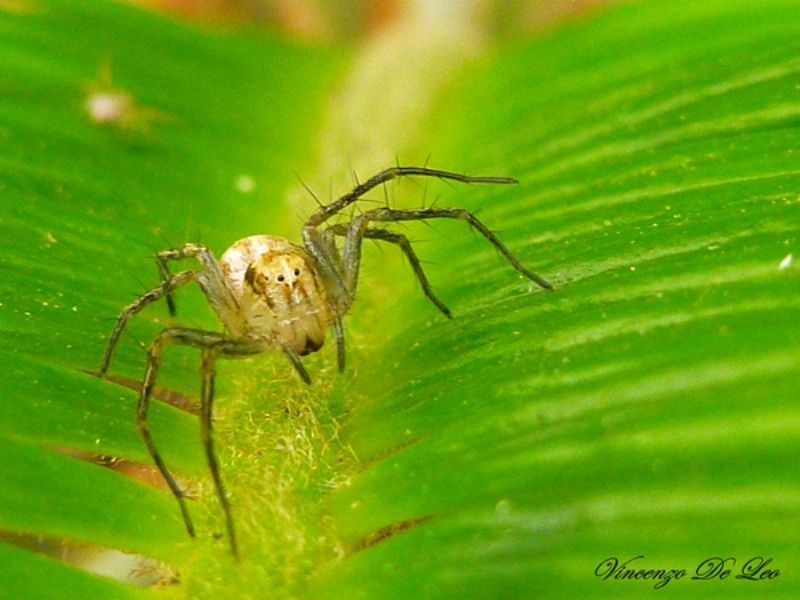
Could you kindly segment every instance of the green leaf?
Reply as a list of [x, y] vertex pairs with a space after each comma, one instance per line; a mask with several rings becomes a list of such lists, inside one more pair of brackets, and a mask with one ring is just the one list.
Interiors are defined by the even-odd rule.
[[[708, 1], [700, 3], [631, 3], [578, 21], [533, 40], [508, 45], [468, 69], [438, 98], [424, 136], [408, 152], [433, 156], [432, 166], [519, 178], [517, 187], [428, 185], [427, 198], [474, 211], [525, 264], [557, 286], [550, 294], [517, 275], [484, 240], [456, 221], [409, 229], [432, 284], [456, 316], [449, 322], [414, 288], [413, 275], [390, 252], [369, 254], [349, 328], [349, 373], [337, 379], [331, 348], [308, 360], [315, 385], [304, 389], [279, 356], [220, 365], [216, 441], [244, 552], [241, 564], [229, 558], [222, 515], [204, 467], [195, 418], [158, 401], [153, 407], [152, 430], [168, 463], [193, 492], [198, 539], [188, 539], [172, 496], [78, 457], [108, 455], [150, 464], [134, 424], [136, 392], [86, 373], [96, 368], [114, 315], [158, 280], [152, 252], [187, 241], [202, 241], [219, 253], [234, 240], [259, 232], [296, 237], [301, 219], [280, 200], [294, 186], [293, 173], [311, 173], [340, 59], [329, 50], [302, 48], [269, 37], [199, 30], [112, 3], [51, 1], [0, 9], [0, 134], [5, 151], [0, 159], [0, 365], [0, 447], [7, 462], [0, 476], [0, 528], [28, 548], [33, 537], [125, 550], [165, 560], [179, 577], [169, 592], [185, 597], [642, 597], [659, 581], [597, 576], [613, 556], [637, 569], [686, 569], [665, 593], [687, 597], [796, 597], [800, 589], [797, 536], [800, 343], [799, 209], [800, 11], [792, 2]], [[133, 597], [148, 594], [10, 545], [0, 545], [0, 597], [22, 597], [18, 583], [28, 578], [27, 597]], [[155, 306], [133, 321], [112, 367], [115, 375], [138, 381], [145, 361], [141, 344], [172, 319]], [[165, 361], [161, 386], [190, 398], [197, 398], [197, 355], [175, 351]], [[96, 92], [126, 94], [129, 111], [105, 125], [91, 121], [84, 104]], [[217, 329], [199, 293], [179, 296], [179, 323]], [[702, 560], [715, 556], [736, 558], [729, 579], [691, 580]], [[734, 578], [746, 560], [770, 557], [779, 577], [758, 583]], [[396, 183], [396, 201], [420, 202], [420, 186]]]
[[[332, 496], [333, 513], [343, 539], [381, 541], [327, 570], [318, 586], [319, 597], [566, 597], [642, 597], [657, 581], [604, 580], [594, 574], [606, 558], [632, 559], [634, 569], [685, 569], [689, 575], [666, 585], [682, 597], [791, 597], [797, 593], [798, 542], [794, 530], [800, 511], [796, 482], [799, 467], [800, 283], [796, 261], [800, 247], [800, 207], [798, 11], [793, 3], [702, 2], [669, 6], [654, 2], [623, 7], [502, 52], [467, 74], [441, 102], [430, 139], [437, 162], [463, 164], [467, 172], [507, 173], [520, 178], [521, 186], [474, 195], [457, 188], [437, 203], [476, 208], [522, 261], [557, 285], [551, 295], [516, 276], [484, 242], [447, 225], [447, 243], [437, 243], [430, 277], [457, 317], [453, 324], [438, 317], [432, 306], [404, 298], [389, 310], [403, 311], [406, 323], [364, 367], [356, 384], [362, 396], [347, 424], [348, 439], [368, 468]], [[700, 563], [711, 556], [736, 557], [735, 574], [751, 556], [771, 557], [781, 576], [770, 582], [689, 580]]]

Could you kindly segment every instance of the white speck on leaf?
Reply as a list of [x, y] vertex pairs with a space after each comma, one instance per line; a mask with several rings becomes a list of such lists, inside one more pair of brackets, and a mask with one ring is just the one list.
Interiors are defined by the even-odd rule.
[[256, 184], [254, 178], [249, 175], [244, 174], [238, 176], [235, 181], [235, 189], [241, 193], [250, 193], [255, 190]]
[[85, 103], [85, 107], [92, 121], [99, 124], [120, 123], [127, 119], [131, 112], [133, 107], [133, 102], [130, 95], [126, 93], [117, 91], [106, 91], [90, 94]]
[[783, 259], [780, 263], [778, 268], [780, 269], [778, 270], [785, 270], [789, 268], [793, 263], [793, 256], [791, 253], [784, 257]]
[[138, 105], [135, 95], [113, 84], [111, 64], [109, 60], [103, 60], [99, 66], [97, 78], [86, 85], [86, 94], [83, 103], [83, 108], [92, 123], [99, 126], [115, 128], [132, 132], [149, 133], [151, 122], [155, 120], [163, 120], [168, 117], [159, 110]]

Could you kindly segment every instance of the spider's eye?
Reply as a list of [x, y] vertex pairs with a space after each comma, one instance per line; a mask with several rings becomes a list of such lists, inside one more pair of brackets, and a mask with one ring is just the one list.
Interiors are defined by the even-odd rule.
[[281, 274], [277, 276], [277, 280], [280, 282], [283, 282], [285, 278], [284, 275]]
[[299, 276], [300, 274], [300, 270], [299, 268], [295, 268], [294, 273], [295, 276]]

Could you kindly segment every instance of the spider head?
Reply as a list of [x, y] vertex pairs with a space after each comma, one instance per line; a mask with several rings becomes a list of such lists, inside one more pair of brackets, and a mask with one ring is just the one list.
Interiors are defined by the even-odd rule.
[[309, 266], [302, 256], [285, 252], [267, 252], [257, 257], [254, 261], [250, 263], [245, 273], [245, 281], [256, 293], [265, 297], [268, 302], [276, 303], [280, 302], [297, 303], [306, 296], [301, 291], [308, 278]]
[[318, 350], [324, 342], [325, 332], [330, 323], [330, 311], [325, 294], [311, 259], [301, 248], [290, 247], [265, 252], [255, 257], [249, 264], [244, 274], [245, 295], [250, 297], [250, 302], [244, 302], [242, 308], [250, 313], [246, 316], [254, 333], [268, 336], [302, 355]]

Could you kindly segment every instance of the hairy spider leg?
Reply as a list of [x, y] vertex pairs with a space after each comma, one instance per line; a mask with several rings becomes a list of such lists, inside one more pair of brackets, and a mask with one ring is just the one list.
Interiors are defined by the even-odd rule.
[[[434, 293], [421, 265], [421, 263], [406, 235], [379, 228], [367, 228], [362, 233], [363, 237], [393, 243], [400, 247], [408, 260], [417, 278], [426, 297], [448, 318], [453, 318], [450, 310]], [[349, 224], [334, 224], [325, 231], [342, 236], [346, 236], [349, 230]]]
[[238, 558], [238, 551], [230, 504], [221, 477], [213, 446], [212, 431], [212, 409], [214, 390], [215, 361], [219, 357], [241, 357], [250, 356], [264, 352], [266, 348], [265, 342], [259, 340], [226, 338], [222, 334], [193, 329], [170, 328], [161, 331], [154, 339], [148, 349], [148, 360], [137, 409], [137, 427], [153, 460], [178, 503], [187, 531], [191, 537], [195, 537], [195, 530], [185, 500], [185, 494], [171, 473], [159, 452], [149, 428], [148, 416], [150, 400], [162, 360], [163, 348], [166, 344], [183, 345], [202, 349], [201, 374], [202, 380], [201, 403], [201, 436], [215, 488], [224, 512], [232, 553]]
[[345, 336], [342, 316], [349, 307], [347, 290], [341, 275], [342, 268], [340, 255], [335, 244], [335, 234], [328, 229], [318, 231], [315, 227], [303, 232], [306, 249], [315, 261], [321, 276], [327, 282], [326, 289], [333, 298], [332, 324], [337, 351], [337, 367], [340, 372], [344, 372], [346, 360], [346, 353]]
[[362, 242], [370, 222], [390, 222], [423, 220], [437, 218], [448, 218], [464, 220], [477, 231], [499, 251], [516, 270], [545, 289], [552, 290], [554, 286], [522, 265], [519, 261], [497, 237], [479, 220], [471, 213], [465, 209], [455, 208], [390, 209], [385, 207], [368, 211], [357, 217], [350, 223], [343, 252], [343, 262], [345, 274], [345, 281], [352, 298], [355, 294], [358, 280]]
[[129, 319], [138, 313], [148, 305], [170, 294], [177, 289], [194, 280], [196, 275], [194, 271], [186, 270], [171, 276], [167, 279], [162, 281], [160, 285], [152, 289], [124, 308], [117, 318], [115, 325], [110, 335], [102, 358], [100, 367], [98, 372], [99, 376], [104, 377], [109, 367], [113, 353], [119, 341], [121, 335]]
[[281, 348], [285, 355], [298, 373], [302, 380], [307, 384], [311, 385], [311, 378], [309, 374], [302, 363], [299, 355], [286, 345], [281, 345]]
[[[200, 414], [201, 436], [208, 464], [219, 500], [224, 513], [231, 551], [235, 559], [239, 557], [238, 546], [232, 516], [232, 510], [221, 476], [213, 444], [213, 411], [214, 385], [216, 373], [215, 369], [217, 353], [212, 347], [203, 348], [201, 360], [201, 410]], [[178, 498], [180, 504], [183, 498]]]
[[[202, 270], [198, 280], [215, 310], [226, 323], [225, 315], [236, 311], [236, 303], [226, 284], [218, 263], [212, 252], [205, 245], [193, 243], [187, 243], [179, 248], [163, 250], [157, 253], [156, 261], [162, 281], [167, 280], [172, 276], [168, 266], [168, 261], [195, 258], [200, 262]], [[173, 294], [170, 292], [165, 295], [169, 312], [172, 317], [176, 314], [176, 306]]]
[[158, 450], [150, 431], [148, 422], [149, 402], [161, 361], [162, 347], [164, 340], [169, 340], [173, 335], [177, 335], [176, 330], [164, 330], [153, 341], [148, 349], [148, 360], [137, 407], [136, 424], [150, 455], [179, 505], [186, 529], [191, 537], [195, 537], [195, 530], [187, 507], [184, 498], [184, 492], [175, 480], [167, 467]]
[[356, 201], [372, 189], [395, 178], [406, 176], [425, 176], [451, 180], [463, 183], [517, 184], [517, 180], [510, 177], [480, 176], [472, 176], [424, 167], [410, 167], [396, 166], [387, 168], [364, 182], [359, 184], [349, 193], [330, 203], [319, 208], [306, 222], [306, 227], [314, 227], [323, 223], [349, 205]]
[[[329, 204], [320, 206], [307, 220], [302, 233], [305, 248], [316, 261], [321, 275], [328, 283], [329, 292], [335, 302], [334, 331], [336, 337], [340, 371], [344, 366], [344, 335], [341, 317], [348, 309], [354, 297], [356, 283], [349, 284], [344, 280], [343, 272], [358, 272], [358, 258], [353, 269], [342, 262], [340, 255], [327, 230], [320, 232], [318, 227], [376, 187], [399, 177], [408, 176], [420, 176], [451, 180], [463, 183], [502, 184], [517, 184], [517, 180], [511, 177], [481, 176], [473, 176], [424, 167], [402, 166], [396, 166], [385, 169], [362, 183], [357, 184], [353, 190]], [[428, 297], [447, 315], [450, 311], [431, 293]], [[415, 263], [412, 258], [412, 268]]]

